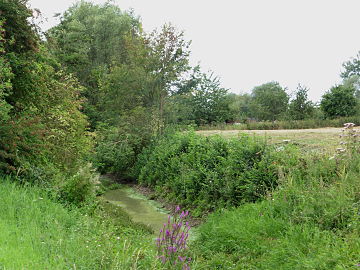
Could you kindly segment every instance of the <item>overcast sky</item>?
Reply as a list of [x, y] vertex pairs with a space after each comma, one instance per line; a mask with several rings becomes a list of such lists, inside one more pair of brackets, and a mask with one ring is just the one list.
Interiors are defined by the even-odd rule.
[[[289, 92], [295, 90], [298, 82], [310, 88], [309, 95], [312, 100], [318, 101], [323, 93], [335, 84], [341, 82], [339, 75], [342, 69], [342, 63], [355, 56], [360, 49], [360, 37], [359, 33], [360, 21], [360, 0], [180, 0], [114, 0], [116, 4], [125, 10], [133, 8], [136, 14], [141, 16], [144, 29], [150, 31], [169, 21], [181, 30], [185, 30], [185, 38], [192, 41], [191, 52], [191, 61], [194, 65], [199, 61], [205, 72], [210, 69], [221, 78], [222, 85], [236, 93], [250, 92], [253, 87], [270, 81], [277, 81], [284, 87], [288, 87]], [[30, 0], [29, 2], [33, 8], [39, 8], [48, 20], [43, 26], [45, 30], [59, 22], [53, 15], [64, 11], [77, 0]], [[95, 0], [94, 3], [104, 3], [104, 0]]]

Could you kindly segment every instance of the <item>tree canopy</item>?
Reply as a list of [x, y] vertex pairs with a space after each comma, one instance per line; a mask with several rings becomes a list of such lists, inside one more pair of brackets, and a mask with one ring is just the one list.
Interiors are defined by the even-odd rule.
[[273, 121], [277, 119], [286, 112], [288, 103], [289, 97], [285, 90], [280, 85], [278, 82], [271, 82], [258, 86], [253, 89], [251, 94], [252, 98], [251, 106], [253, 114], [253, 116], [259, 120], [268, 120]]

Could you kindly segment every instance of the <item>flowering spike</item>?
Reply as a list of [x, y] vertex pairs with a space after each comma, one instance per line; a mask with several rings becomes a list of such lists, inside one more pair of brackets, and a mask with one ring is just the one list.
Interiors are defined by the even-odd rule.
[[184, 253], [187, 249], [187, 243], [188, 233], [191, 228], [189, 222], [185, 220], [189, 215], [189, 211], [180, 211], [180, 207], [176, 205], [175, 212], [173, 217], [169, 215], [168, 218], [167, 223], [164, 223], [159, 236], [156, 240], [156, 244], [158, 253], [158, 258], [161, 259], [162, 263], [166, 264], [170, 263], [173, 267], [176, 263], [180, 265], [182, 269], [190, 269], [189, 265], [186, 263], [191, 260], [184, 255]]

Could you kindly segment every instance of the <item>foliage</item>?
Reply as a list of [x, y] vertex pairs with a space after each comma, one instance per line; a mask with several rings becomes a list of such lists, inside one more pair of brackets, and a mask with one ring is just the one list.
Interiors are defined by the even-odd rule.
[[229, 107], [230, 99], [227, 89], [221, 87], [220, 79], [212, 73], [201, 73], [199, 65], [193, 69], [189, 78], [177, 83], [173, 94], [168, 98], [169, 102], [167, 108], [167, 123], [184, 124], [194, 123], [200, 125], [229, 121], [232, 117], [231, 112]]
[[190, 133], [176, 133], [164, 137], [158, 140], [141, 154], [136, 165], [137, 169], [135, 175], [141, 184], [156, 188], [159, 194], [166, 194], [168, 199], [196, 209], [193, 215], [198, 215], [206, 211], [228, 206], [237, 206], [245, 202], [251, 202], [259, 200], [279, 184], [278, 166], [281, 166], [282, 158], [287, 152], [278, 151], [252, 138], [244, 136], [229, 141], [220, 137], [204, 137]]
[[130, 13], [121, 11], [119, 8], [109, 2], [101, 6], [82, 1], [67, 10], [63, 16], [60, 24], [48, 31], [47, 35], [49, 48], [63, 66], [70, 72], [74, 73], [86, 90], [85, 89], [84, 95], [87, 99], [84, 109], [94, 127], [96, 123], [101, 118], [101, 114], [98, 110], [98, 104], [101, 100], [103, 96], [99, 89], [103, 76], [108, 73], [112, 63], [123, 64], [129, 62], [128, 43], [132, 36], [137, 36], [140, 30], [140, 20]]
[[[136, 161], [138, 155], [149, 142], [152, 136], [151, 130], [136, 124], [133, 120], [134, 126], [126, 124], [120, 128], [103, 126], [102, 128], [98, 130], [97, 137], [97, 143], [95, 147], [95, 152], [93, 158], [94, 165], [98, 168], [101, 173], [111, 173], [115, 174], [119, 177], [125, 179], [130, 177], [130, 172]], [[139, 116], [145, 116], [143, 113]], [[134, 129], [135, 126], [138, 129]], [[140, 120], [142, 123], [143, 119]]]
[[38, 47], [38, 39], [36, 35], [34, 35], [35, 28], [35, 24], [30, 24], [28, 18], [32, 17], [32, 11], [27, 6], [28, 0], [2, 0], [0, 3], [0, 21], [2, 21], [4, 29], [0, 32], [2, 33], [4, 39], [8, 41], [2, 44], [4, 48], [7, 53], [24, 53], [29, 52], [36, 51]]
[[280, 85], [278, 82], [271, 82], [255, 87], [252, 91], [252, 96], [251, 109], [253, 113], [253, 116], [259, 120], [269, 120], [273, 121], [277, 119], [286, 112], [289, 98], [285, 90]]
[[353, 76], [360, 76], [360, 53], [358, 53], [355, 57], [348, 61], [344, 63], [343, 64], [344, 71], [342, 71], [340, 76], [344, 79], [347, 79]]
[[331, 88], [330, 91], [326, 92], [322, 97], [321, 101], [320, 106], [326, 117], [332, 118], [341, 117], [353, 116], [356, 112], [357, 101], [355, 95], [355, 88], [352, 86], [339, 85]]
[[358, 255], [360, 248], [358, 241], [360, 231], [358, 185], [356, 180], [359, 168], [359, 157], [349, 160], [340, 161], [330, 160], [326, 157], [311, 157], [307, 159], [300, 159], [283, 181], [281, 187], [266, 200], [255, 204], [248, 204], [226, 211], [220, 211], [210, 216], [207, 222], [200, 227], [199, 234], [196, 245], [191, 248], [198, 249], [205, 260], [204, 264], [209, 268], [227, 267], [228, 269], [350, 269], [358, 263]]
[[313, 119], [297, 120], [288, 120], [276, 121], [272, 122], [268, 121], [257, 122], [253, 121], [246, 121], [245, 123], [229, 124], [223, 124], [205, 125], [196, 128], [199, 130], [268, 130], [291, 129], [309, 129], [331, 127], [343, 127], [343, 122], [352, 122], [356, 124], [356, 125], [360, 125], [359, 118], [360, 117], [354, 116], [350, 117], [341, 117], [333, 119], [325, 119], [317, 118]]
[[208, 75], [206, 74], [202, 74], [201, 80], [197, 87], [193, 91], [193, 96], [191, 101], [191, 105], [193, 109], [194, 119], [198, 125], [207, 123], [208, 124], [215, 122], [225, 122], [229, 117], [229, 112], [227, 100], [227, 90], [220, 86], [220, 82], [218, 77], [213, 77], [213, 74]]
[[294, 120], [302, 120], [310, 118], [313, 116], [314, 108], [314, 106], [312, 102], [308, 100], [308, 91], [309, 89], [299, 84], [296, 91], [294, 100], [290, 100], [288, 113], [290, 118]]
[[[82, 89], [76, 78], [65, 73], [55, 59], [41, 43], [34, 25], [29, 22], [33, 12], [26, 7], [27, 1], [1, 1], [0, 25], [1, 37], [0, 52], [2, 56], [0, 62], [1, 75], [0, 84], [0, 172], [13, 174], [23, 181], [31, 181], [64, 193], [63, 187], [67, 185], [66, 181], [76, 179], [76, 174], [84, 164], [91, 146], [91, 142], [86, 130], [88, 124], [85, 116], [80, 112], [83, 100], [79, 97]], [[89, 193], [84, 188], [76, 191], [78, 195], [83, 192], [81, 201], [83, 202]], [[90, 179], [82, 178], [82, 182], [87, 186], [93, 186]]]
[[83, 168], [80, 168], [76, 174], [69, 176], [69, 180], [59, 183], [59, 192], [58, 196], [60, 201], [71, 204], [80, 206], [94, 199], [96, 192], [96, 185], [99, 184], [99, 177], [94, 171], [90, 164], [89, 164]]
[[231, 116], [229, 120], [233, 120], [229, 122], [236, 122], [234, 121], [241, 122], [245, 121], [253, 114], [251, 111], [251, 105], [250, 107], [252, 97], [248, 94], [238, 94], [240, 95], [230, 93], [228, 96], [230, 114]]

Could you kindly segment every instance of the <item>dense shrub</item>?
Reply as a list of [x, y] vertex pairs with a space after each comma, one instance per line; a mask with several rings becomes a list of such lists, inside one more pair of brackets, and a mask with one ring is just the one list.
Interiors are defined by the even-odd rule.
[[139, 157], [136, 167], [136, 175], [140, 183], [148, 186], [155, 187], [161, 194], [167, 194], [168, 198], [178, 201], [185, 205], [196, 208], [200, 212], [207, 210], [213, 210], [219, 207], [237, 206], [244, 202], [252, 202], [261, 198], [277, 186], [279, 182], [278, 169], [287, 153], [291, 149], [278, 148], [279, 151], [252, 137], [244, 136], [230, 140], [219, 137], [203, 137], [191, 132], [185, 133], [178, 133], [165, 136], [146, 149]]
[[207, 260], [206, 264], [208, 268], [225, 267], [229, 269], [351, 269], [358, 263], [360, 228], [360, 220], [359, 216], [360, 204], [358, 177], [359, 173], [360, 157], [356, 157], [351, 160], [337, 160], [326, 157], [318, 158], [311, 157], [309, 160], [300, 162], [290, 170], [279, 188], [266, 200], [253, 204], [247, 204], [235, 209], [218, 212], [210, 216], [207, 222], [200, 227], [199, 234], [194, 250], [199, 250], [202, 257]]
[[111, 173], [116, 175], [121, 178], [129, 178], [130, 176], [129, 172], [135, 164], [137, 157], [150, 140], [151, 134], [148, 129], [134, 124], [133, 126], [127, 125], [128, 128], [109, 127], [104, 125], [97, 132], [95, 152], [92, 158], [95, 168], [96, 166], [101, 173]]

